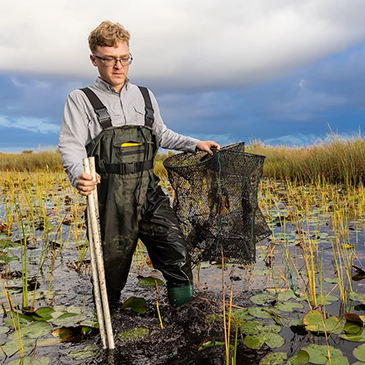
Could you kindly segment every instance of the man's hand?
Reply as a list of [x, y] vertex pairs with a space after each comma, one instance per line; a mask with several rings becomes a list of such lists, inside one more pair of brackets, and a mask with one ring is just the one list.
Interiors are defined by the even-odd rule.
[[86, 196], [90, 195], [91, 193], [95, 188], [98, 183], [100, 183], [100, 175], [96, 174], [96, 181], [93, 180], [91, 175], [90, 175], [86, 173], [82, 173], [78, 175], [77, 184], [77, 189], [81, 195]]
[[204, 151], [210, 154], [211, 155], [213, 155], [213, 152], [211, 151], [211, 147], [216, 147], [214, 148], [220, 149], [220, 145], [217, 143], [213, 141], [199, 141], [196, 146], [199, 150]]

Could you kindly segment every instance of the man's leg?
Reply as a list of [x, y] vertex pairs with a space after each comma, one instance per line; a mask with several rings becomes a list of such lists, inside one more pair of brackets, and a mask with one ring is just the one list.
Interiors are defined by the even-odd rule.
[[189, 249], [185, 242], [176, 217], [170, 205], [169, 198], [165, 195], [160, 187], [156, 183], [152, 183], [149, 188], [147, 194], [147, 202], [139, 226], [139, 236], [147, 248], [152, 263], [155, 269], [161, 271], [167, 282], [169, 301], [174, 306], [178, 306], [190, 301], [192, 297], [193, 290], [191, 264]]
[[114, 189], [109, 187], [109, 194], [108, 198], [104, 200], [100, 210], [101, 228], [101, 232], [103, 248], [105, 273], [108, 297], [110, 303], [119, 301], [121, 292], [125, 285], [127, 280], [133, 256], [138, 239], [138, 208], [133, 200], [133, 194], [125, 194], [125, 181], [119, 178], [120, 187]]

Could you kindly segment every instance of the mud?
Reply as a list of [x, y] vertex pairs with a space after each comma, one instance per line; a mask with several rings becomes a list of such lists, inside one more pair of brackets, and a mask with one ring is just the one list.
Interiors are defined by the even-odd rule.
[[[113, 317], [113, 329], [115, 333], [122, 333], [135, 328], [141, 327], [149, 329], [149, 335], [136, 340], [123, 340], [116, 338], [116, 349], [112, 351], [108, 350], [103, 351], [96, 358], [87, 361], [82, 364], [137, 364], [156, 365], [160, 364], [191, 365], [195, 364], [204, 365], [222, 365], [226, 363], [226, 355], [224, 346], [211, 347], [199, 352], [199, 347], [205, 342], [224, 342], [224, 329], [222, 320], [209, 321], [209, 315], [221, 313], [221, 305], [212, 298], [206, 297], [206, 292], [197, 292], [193, 301], [176, 309], [165, 303], [160, 305], [160, 311], [164, 329], [161, 328], [156, 307], [156, 300], [147, 298], [147, 313], [140, 315], [130, 310], [115, 310]], [[247, 351], [239, 344], [238, 349], [237, 364], [253, 365], [258, 364], [260, 360], [267, 352]], [[234, 344], [234, 330], [231, 334], [231, 344]]]

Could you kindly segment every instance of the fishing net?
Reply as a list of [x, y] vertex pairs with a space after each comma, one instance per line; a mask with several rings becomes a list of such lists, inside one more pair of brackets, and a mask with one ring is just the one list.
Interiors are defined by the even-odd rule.
[[203, 151], [195, 154], [185, 153], [174, 155], [165, 159], [164, 163], [171, 185], [174, 190], [173, 207], [187, 242], [193, 247], [192, 257], [194, 262], [201, 261], [215, 261], [221, 259], [222, 252], [227, 262], [250, 263], [255, 261], [255, 244], [271, 233], [267, 225], [258, 203], [258, 186], [263, 172], [264, 156], [244, 152], [244, 143], [237, 143], [214, 151], [213, 157]]

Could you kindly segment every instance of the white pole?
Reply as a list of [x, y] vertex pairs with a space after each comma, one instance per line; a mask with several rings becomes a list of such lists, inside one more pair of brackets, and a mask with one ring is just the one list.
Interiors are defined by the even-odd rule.
[[[97, 269], [97, 274], [98, 278], [97, 283], [100, 288], [102, 303], [105, 324], [109, 349], [113, 349], [115, 348], [112, 328], [111, 323], [109, 306], [106, 286], [103, 255], [100, 231], [99, 218], [97, 199], [97, 190], [95, 189], [88, 197], [88, 221], [91, 226], [92, 232], [92, 240], [95, 254], [94, 257]], [[94, 157], [83, 158], [84, 166], [88, 166], [90, 175], [96, 180]], [[99, 302], [100, 304], [100, 297]]]
[[[95, 254], [95, 250], [92, 237], [91, 218], [89, 221], [90, 214], [90, 210], [89, 205], [87, 209], [87, 214], [89, 222], [87, 225], [88, 227], [88, 235], [89, 245], [91, 260], [92, 274], [93, 280], [94, 296], [96, 307], [98, 321], [100, 334], [103, 346], [103, 350], [107, 348], [106, 339], [106, 335], [103, 314], [101, 300], [100, 295], [100, 291], [98, 275], [97, 271]], [[88, 173], [86, 169], [85, 167], [85, 172]]]

